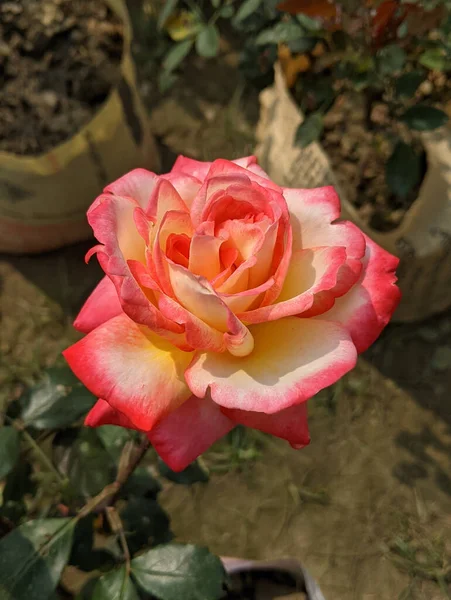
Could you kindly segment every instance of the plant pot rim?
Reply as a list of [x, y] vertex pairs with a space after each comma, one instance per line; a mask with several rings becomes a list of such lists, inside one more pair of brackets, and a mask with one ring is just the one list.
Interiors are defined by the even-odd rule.
[[309, 573], [301, 563], [293, 558], [288, 558], [264, 560], [249, 560], [232, 557], [221, 557], [221, 560], [227, 573], [231, 575], [237, 574], [245, 571], [262, 572], [269, 570], [283, 572], [291, 575], [296, 582], [307, 595], [307, 600], [325, 600], [325, 599], [320, 589]]

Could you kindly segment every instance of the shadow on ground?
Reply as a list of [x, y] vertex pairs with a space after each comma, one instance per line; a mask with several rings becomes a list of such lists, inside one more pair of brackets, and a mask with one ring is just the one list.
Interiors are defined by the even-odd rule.
[[0, 256], [0, 262], [5, 262], [22, 274], [25, 279], [34, 285], [55, 302], [60, 305], [67, 317], [74, 317], [82, 304], [103, 275], [102, 271], [95, 257], [86, 265], [84, 259], [86, 253], [94, 244], [96, 240], [92, 239], [72, 246], [38, 255]]
[[365, 358], [385, 376], [389, 378], [409, 394], [414, 401], [429, 414], [434, 415], [436, 421], [440, 426], [440, 435], [420, 421], [413, 430], [399, 431], [395, 442], [402, 448], [408, 451], [410, 459], [395, 467], [395, 475], [406, 485], [414, 485], [417, 480], [430, 479], [447, 494], [451, 495], [451, 480], [449, 466], [445, 470], [442, 458], [446, 455], [451, 462], [451, 437], [447, 443], [442, 436], [451, 436], [451, 311], [419, 324], [392, 325], [385, 333], [373, 348], [366, 353]]

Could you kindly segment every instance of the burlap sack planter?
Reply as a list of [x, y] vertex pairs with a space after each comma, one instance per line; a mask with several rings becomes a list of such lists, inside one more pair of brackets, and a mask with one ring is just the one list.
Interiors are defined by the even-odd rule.
[[91, 230], [86, 221], [86, 209], [106, 185], [131, 169], [141, 166], [156, 171], [159, 165], [158, 154], [150, 130], [147, 116], [136, 86], [135, 70], [130, 50], [132, 31], [125, 3], [121, 0], [107, 0], [111, 7], [123, 21], [124, 27], [123, 53], [120, 65], [121, 78], [118, 85], [112, 89], [107, 99], [91, 120], [71, 138], [55, 147], [51, 151], [38, 156], [21, 156], [0, 151], [0, 252], [25, 253], [45, 251], [87, 238], [91, 235]]
[[417, 199], [411, 207], [398, 228], [388, 233], [376, 232], [365, 224], [338, 184], [326, 154], [318, 143], [313, 143], [304, 150], [293, 144], [296, 129], [303, 120], [303, 116], [286, 86], [280, 67], [276, 64], [274, 85], [262, 92], [260, 97], [261, 115], [257, 130], [258, 145], [256, 151], [262, 166], [276, 183], [289, 187], [313, 187], [332, 185], [338, 189], [341, 198], [343, 218], [351, 220], [380, 245], [402, 259], [398, 270], [399, 284], [404, 294], [393, 320], [404, 322], [420, 320], [451, 307], [451, 130], [447, 127], [424, 135], [423, 139], [428, 161], [428, 169]]

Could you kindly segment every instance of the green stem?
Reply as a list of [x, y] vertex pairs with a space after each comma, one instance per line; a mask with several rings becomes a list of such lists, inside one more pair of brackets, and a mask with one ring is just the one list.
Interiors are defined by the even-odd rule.
[[21, 434], [23, 438], [35, 453], [42, 465], [44, 467], [55, 476], [61, 486], [65, 486], [67, 484], [67, 480], [60, 473], [45, 453], [38, 444], [28, 432], [22, 422], [18, 420], [14, 420], [6, 417], [13, 427]]
[[121, 486], [118, 482], [113, 482], [105, 487], [100, 493], [87, 502], [75, 517], [76, 522], [88, 515], [96, 509], [101, 505], [106, 504], [112, 499], [119, 490]]
[[110, 506], [106, 508], [106, 515], [112, 531], [118, 536], [122, 547], [125, 563], [127, 573], [129, 576], [131, 569], [131, 557], [125, 534], [124, 526], [120, 517], [118, 513], [114, 507]]

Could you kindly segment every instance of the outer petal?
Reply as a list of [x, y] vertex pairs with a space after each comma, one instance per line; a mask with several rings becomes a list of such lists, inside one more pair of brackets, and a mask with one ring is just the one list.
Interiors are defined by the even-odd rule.
[[333, 223], [340, 215], [340, 203], [338, 195], [332, 186], [312, 189], [295, 189], [283, 188], [283, 194], [288, 206], [293, 233], [293, 251], [304, 248], [323, 246], [346, 246], [350, 258], [361, 259], [365, 252], [365, 244], [363, 234], [356, 226], [348, 222]]
[[106, 399], [111, 406], [125, 415], [138, 429], [149, 431], [155, 423], [180, 405], [189, 397], [190, 393], [184, 380], [183, 372], [191, 360], [193, 355], [178, 349], [162, 338], [138, 326], [125, 315], [119, 315], [94, 330], [81, 340], [66, 350], [64, 355], [74, 373], [96, 396]]
[[267, 178], [267, 175], [264, 171], [262, 176], [254, 171], [250, 165], [246, 168], [244, 168], [234, 161], [230, 161], [223, 159], [218, 159], [211, 163], [211, 167], [208, 174], [209, 177], [214, 177], [224, 175], [247, 175], [253, 182], [257, 183], [265, 188], [271, 189], [281, 192], [281, 187]]
[[122, 312], [121, 304], [115, 287], [112, 281], [106, 275], [95, 288], [84, 304], [74, 322], [74, 326], [79, 332], [88, 333], [103, 323], [116, 316]]
[[204, 162], [189, 158], [179, 154], [171, 170], [171, 174], [178, 173], [183, 173], [191, 176], [201, 181], [204, 180], [209, 170], [212, 163], [210, 162]]
[[313, 189], [292, 189], [284, 188], [283, 193], [290, 212], [290, 219], [293, 231], [293, 251], [303, 248], [323, 246], [341, 246], [346, 248], [347, 254], [347, 260], [342, 266], [338, 275], [333, 295], [317, 297], [313, 306], [308, 316], [314, 316], [326, 311], [332, 307], [335, 297], [339, 297], [346, 293], [359, 278], [362, 268], [361, 260], [365, 253], [365, 242], [364, 235], [356, 225], [348, 221], [336, 222], [340, 215], [340, 200], [333, 186]]
[[192, 461], [204, 452], [217, 440], [224, 436], [235, 426], [234, 422], [221, 412], [220, 408], [208, 397], [202, 399], [192, 396], [183, 405], [158, 424], [147, 436], [158, 453], [168, 466], [175, 471], [180, 471], [187, 467]]
[[[190, 175], [203, 181], [207, 175], [210, 167], [212, 163], [199, 161], [179, 155], [171, 170], [171, 174], [182, 173]], [[248, 156], [230, 161], [242, 168], [249, 170], [261, 177], [269, 180], [269, 177], [261, 167], [257, 164], [257, 160], [255, 156]]]
[[143, 212], [136, 201], [132, 198], [116, 196], [109, 194], [102, 194], [96, 199], [88, 210], [87, 215], [88, 221], [92, 228], [95, 236], [100, 242], [106, 245], [109, 242], [114, 244], [125, 259], [144, 260], [145, 244], [137, 228], [134, 215], [137, 210]]
[[332, 291], [336, 284], [339, 271], [346, 260], [346, 250], [342, 247], [327, 247], [299, 250], [293, 254], [281, 292], [276, 303], [246, 312], [238, 313], [239, 318], [246, 323], [259, 323], [279, 319], [283, 317], [297, 315], [311, 308], [317, 294], [328, 292], [335, 298]]
[[[126, 260], [137, 260], [143, 263], [145, 246], [144, 241], [137, 231], [134, 220], [134, 211], [139, 209], [137, 203], [130, 199], [105, 194], [99, 197], [88, 211], [88, 220], [94, 231], [95, 236], [103, 246], [97, 247], [98, 259], [103, 269], [113, 282], [116, 288], [124, 312], [135, 321], [145, 325], [162, 335], [166, 331], [176, 334], [183, 334], [183, 328], [163, 316], [145, 294], [133, 276], [127, 264]], [[131, 246], [136, 252], [128, 251]]]
[[178, 193], [187, 207], [190, 207], [196, 195], [200, 189], [202, 184], [200, 180], [185, 173], [171, 172], [160, 176], [171, 183]]
[[156, 226], [155, 225], [155, 232], [166, 214], [170, 211], [176, 211], [187, 212], [188, 208], [173, 185], [167, 180], [160, 177], [156, 184], [149, 202], [147, 213], [154, 221]]
[[259, 324], [250, 328], [255, 341], [254, 351], [246, 357], [236, 358], [228, 354], [202, 354], [195, 358], [185, 373], [187, 383], [195, 396], [204, 397], [210, 387], [211, 398], [222, 406], [271, 414], [305, 401], [322, 389], [334, 383], [354, 366], [358, 355], [347, 331], [336, 323], [289, 317], [277, 321]]
[[109, 403], [102, 399], [99, 399], [85, 418], [85, 425], [91, 427], [96, 427], [104, 425], [114, 425], [129, 429], [137, 429], [133, 423], [128, 419], [126, 415], [113, 408]]
[[137, 168], [126, 174], [107, 186], [104, 191], [115, 195], [128, 197], [134, 199], [143, 209], [147, 208], [153, 190], [158, 178], [156, 174], [141, 168]]
[[309, 444], [310, 440], [307, 417], [307, 403], [305, 403], [290, 407], [274, 414], [269, 415], [265, 413], [222, 408], [223, 413], [236, 423], [250, 427], [289, 441], [292, 446], [299, 449]]
[[366, 250], [363, 271], [359, 282], [353, 286], [349, 292], [337, 300], [333, 308], [316, 319], [325, 320], [340, 322], [350, 333], [359, 353], [365, 351], [378, 337], [389, 321], [401, 298], [401, 292], [395, 284], [397, 280], [395, 271], [400, 260], [384, 250], [365, 235], [366, 243]]
[[258, 165], [256, 156], [252, 155], [250, 156], [232, 160], [233, 163], [246, 169], [247, 169], [263, 178], [270, 180], [269, 175]]

